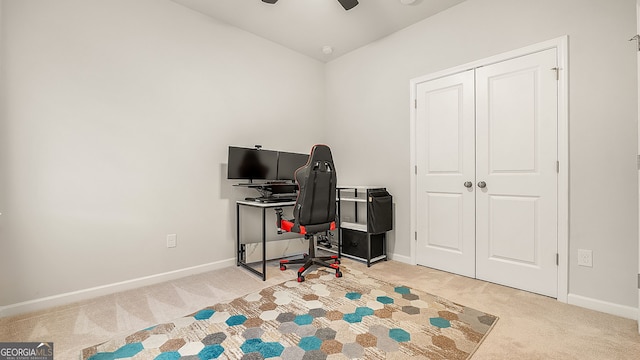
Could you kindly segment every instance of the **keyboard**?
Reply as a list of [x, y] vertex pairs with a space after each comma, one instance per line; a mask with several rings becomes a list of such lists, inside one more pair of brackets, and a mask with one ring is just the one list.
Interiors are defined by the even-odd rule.
[[292, 202], [296, 200], [296, 198], [278, 197], [274, 197], [270, 198], [247, 198], [244, 200], [253, 201], [264, 203], [273, 203], [288, 202]]

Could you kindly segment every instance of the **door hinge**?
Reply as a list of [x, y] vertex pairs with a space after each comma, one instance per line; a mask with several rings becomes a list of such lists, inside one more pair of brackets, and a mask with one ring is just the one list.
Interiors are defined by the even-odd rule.
[[638, 274], [638, 289], [640, 289], [640, 274]]
[[418, 231], [414, 232], [414, 240], [417, 241], [417, 232]]
[[556, 265], [559, 265], [559, 253], [556, 253]]
[[417, 165], [414, 166], [414, 172], [416, 176], [418, 174], [417, 169]]
[[553, 67], [555, 68], [551, 68], [552, 71], [553, 69], [556, 73], [556, 80], [559, 80], [559, 71], [562, 69], [558, 67]]
[[630, 41], [634, 41], [634, 39], [637, 43], [637, 50], [640, 51], [640, 35], [636, 35], [634, 36], [630, 39], [628, 40]]
[[559, 173], [560, 168], [559, 161], [556, 161], [556, 172]]
[[417, 109], [417, 99], [414, 99], [414, 108]]

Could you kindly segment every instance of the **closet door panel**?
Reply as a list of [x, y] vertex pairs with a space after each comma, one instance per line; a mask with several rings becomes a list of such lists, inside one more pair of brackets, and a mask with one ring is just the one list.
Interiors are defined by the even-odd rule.
[[557, 267], [556, 263], [557, 245], [557, 85], [556, 72], [551, 69], [556, 67], [556, 49], [551, 49], [476, 69], [476, 181], [487, 185], [476, 190], [476, 273], [478, 278], [554, 297], [557, 295]]
[[474, 186], [465, 187], [465, 181], [468, 185], [473, 184], [475, 167], [474, 112], [474, 74], [472, 70], [423, 83], [417, 86], [416, 146], [417, 174], [417, 213], [418, 235], [416, 259], [419, 264], [475, 278], [475, 203]]

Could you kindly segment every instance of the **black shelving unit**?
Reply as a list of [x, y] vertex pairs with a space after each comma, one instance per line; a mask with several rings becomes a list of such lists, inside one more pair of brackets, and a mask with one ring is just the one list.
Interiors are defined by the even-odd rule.
[[379, 261], [387, 261], [386, 240], [386, 232], [392, 230], [392, 216], [393, 210], [392, 197], [384, 187], [356, 186], [339, 186], [337, 190], [338, 216], [338, 254], [366, 262], [368, 267]]

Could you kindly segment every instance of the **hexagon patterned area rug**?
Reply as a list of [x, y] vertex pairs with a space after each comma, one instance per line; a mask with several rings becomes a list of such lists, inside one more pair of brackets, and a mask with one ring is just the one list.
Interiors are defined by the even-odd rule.
[[223, 304], [216, 304], [174, 321], [154, 326], [83, 350], [82, 359], [100, 360], [105, 359], [285, 359], [467, 359], [472, 355], [497, 321], [497, 317], [403, 285], [393, 285], [355, 270], [345, 271], [342, 279], [322, 269], [307, 275], [305, 282], [299, 283], [294, 280], [270, 287]]

